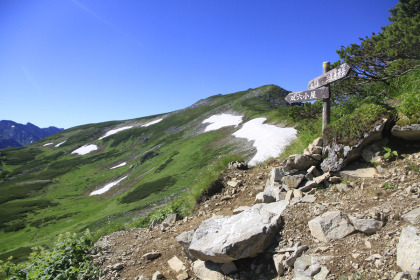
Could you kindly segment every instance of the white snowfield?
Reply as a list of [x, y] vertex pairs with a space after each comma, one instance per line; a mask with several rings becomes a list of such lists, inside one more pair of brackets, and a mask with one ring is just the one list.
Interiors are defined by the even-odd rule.
[[205, 128], [205, 132], [206, 132], [219, 129], [223, 127], [230, 126], [238, 126], [242, 121], [243, 116], [237, 116], [230, 114], [220, 114], [218, 115], [214, 115], [204, 120], [202, 123], [211, 123]]
[[128, 177], [128, 176], [129, 175], [125, 176], [116, 181], [112, 182], [97, 190], [92, 192], [90, 195], [90, 196], [102, 194], [108, 191], [113, 187]]
[[43, 145], [44, 147], [47, 146], [54, 144], [52, 143], [47, 143]]
[[164, 119], [162, 118], [160, 119], [158, 119], [145, 124], [140, 127], [145, 127], [158, 123]]
[[110, 170], [112, 170], [126, 165], [128, 163], [124, 162], [122, 163], [117, 165], [110, 168]]
[[295, 140], [297, 132], [294, 128], [281, 128], [274, 125], [263, 124], [266, 118], [257, 118], [244, 123], [242, 127], [232, 135], [241, 138], [245, 138], [251, 141], [255, 141], [253, 145], [258, 151], [248, 164], [252, 166], [264, 161], [271, 157], [277, 157], [291, 141]]
[[65, 140], [61, 142], [54, 146], [57, 147], [58, 147], [66, 142], [66, 140]]
[[93, 144], [89, 144], [91, 145], [85, 145], [73, 151], [71, 154], [75, 154], [84, 155], [89, 153], [98, 149], [98, 146]]
[[101, 136], [98, 140], [100, 140], [111, 135], [118, 133], [118, 132], [132, 128], [132, 126], [125, 126], [127, 127], [123, 127], [115, 129], [108, 131], [105, 135]]

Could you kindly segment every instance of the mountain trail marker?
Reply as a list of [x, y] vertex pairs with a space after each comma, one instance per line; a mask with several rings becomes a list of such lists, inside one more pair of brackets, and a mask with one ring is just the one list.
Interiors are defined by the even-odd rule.
[[347, 76], [351, 68], [349, 64], [345, 63], [331, 70], [330, 69], [330, 62], [323, 62], [323, 75], [320, 76], [310, 81], [308, 85], [309, 90], [297, 92], [289, 93], [284, 99], [289, 103], [293, 103], [323, 99], [323, 115], [322, 128], [323, 134], [325, 129], [330, 121], [330, 88], [329, 84], [333, 82], [341, 79]]

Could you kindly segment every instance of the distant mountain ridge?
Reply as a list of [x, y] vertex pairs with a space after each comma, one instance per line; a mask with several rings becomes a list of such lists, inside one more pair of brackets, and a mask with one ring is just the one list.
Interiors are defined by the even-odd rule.
[[0, 120], [0, 149], [8, 148], [13, 147], [21, 147], [26, 146], [41, 139], [64, 130], [64, 129], [51, 126], [47, 128], [41, 128], [31, 123], [27, 123], [26, 125], [17, 123], [13, 121], [7, 120]]

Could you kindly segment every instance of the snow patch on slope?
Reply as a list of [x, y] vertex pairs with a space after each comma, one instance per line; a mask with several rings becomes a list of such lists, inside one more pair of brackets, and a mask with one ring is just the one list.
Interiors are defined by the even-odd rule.
[[122, 163], [117, 165], [110, 168], [110, 170], [112, 170], [126, 165], [128, 163], [124, 162]]
[[125, 176], [116, 181], [112, 182], [97, 190], [92, 192], [90, 195], [90, 196], [102, 194], [108, 191], [113, 187], [128, 177], [128, 176], [129, 175]]
[[98, 149], [98, 146], [93, 144], [89, 144], [91, 145], [85, 145], [73, 151], [71, 154], [75, 154], [84, 155], [89, 153]]
[[105, 135], [101, 136], [98, 140], [100, 140], [104, 138], [112, 135], [124, 130], [132, 128], [132, 126], [125, 126], [127, 127], [123, 127], [115, 129], [108, 131]]
[[229, 114], [220, 114], [218, 115], [214, 115], [204, 120], [202, 123], [211, 123], [205, 128], [205, 132], [219, 129], [223, 127], [230, 126], [238, 126], [242, 121], [243, 116], [236, 116]]
[[297, 132], [294, 128], [281, 128], [274, 125], [263, 124], [266, 118], [257, 118], [245, 123], [242, 128], [235, 132], [233, 136], [247, 139], [254, 142], [253, 146], [256, 147], [257, 151], [256, 155], [250, 160], [249, 165], [255, 165], [266, 160], [271, 157], [277, 157], [291, 141], [295, 140]]
[[66, 140], [63, 141], [55, 145], [55, 147], [58, 147], [66, 142]]
[[163, 120], [163, 118], [159, 119], [158, 119], [145, 124], [140, 127], [146, 127], [157, 123]]

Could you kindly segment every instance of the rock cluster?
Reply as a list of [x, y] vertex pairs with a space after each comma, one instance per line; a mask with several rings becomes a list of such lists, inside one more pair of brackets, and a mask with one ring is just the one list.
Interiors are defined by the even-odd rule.
[[[246, 169], [244, 164], [236, 162], [229, 165], [231, 174], [224, 182], [225, 188], [221, 193], [214, 196], [215, 202], [204, 202], [198, 212], [199, 224], [187, 217], [180, 221], [178, 216], [171, 216], [161, 223], [137, 233], [130, 232], [131, 236], [148, 236], [142, 240], [156, 240], [155, 244], [164, 243], [158, 249], [149, 247], [148, 252], [141, 252], [139, 248], [133, 249], [127, 243], [128, 253], [120, 253], [113, 263], [107, 261], [108, 244], [114, 242], [112, 235], [103, 238], [97, 243], [106, 249], [94, 259], [103, 266], [104, 279], [125, 279], [119, 276], [130, 267], [140, 267], [136, 279], [339, 279], [344, 274], [337, 274], [337, 270], [343, 272], [351, 270], [353, 274], [346, 274], [352, 279], [400, 279], [419, 279], [420, 271], [420, 187], [418, 183], [420, 163], [420, 153], [408, 155], [401, 168], [392, 166], [382, 167], [381, 151], [386, 142], [375, 137], [376, 142], [359, 146], [358, 153], [364, 160], [378, 163], [371, 174], [364, 169], [334, 171], [320, 167], [327, 158], [323, 152], [328, 150], [318, 138], [300, 155], [292, 155], [268, 171], [266, 175], [258, 175], [255, 186], [246, 185], [238, 172]], [[173, 244], [166, 248], [164, 239], [155, 238], [156, 233], [171, 234], [175, 240], [179, 250]], [[247, 206], [232, 204], [236, 197], [245, 194], [251, 201]], [[158, 268], [147, 274], [141, 270], [159, 262]], [[224, 207], [230, 209], [232, 214], [219, 216], [214, 213], [221, 213]], [[178, 233], [176, 227], [181, 225], [184, 230]], [[135, 254], [138, 249], [137, 259], [128, 256]], [[382, 182], [378, 190], [377, 184], [376, 180]], [[345, 161], [345, 165], [351, 166], [350, 161]], [[206, 212], [211, 206], [214, 212]]]

